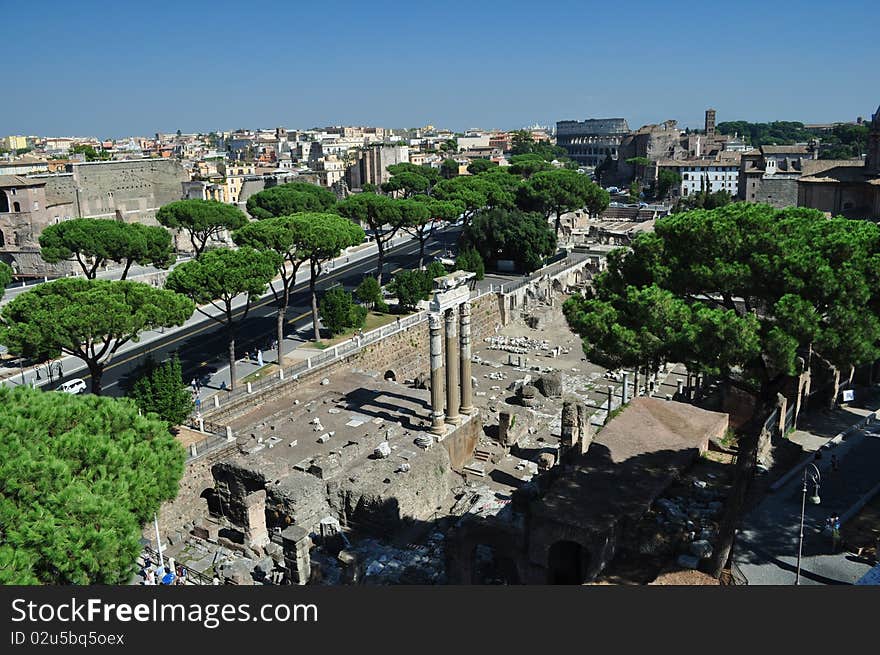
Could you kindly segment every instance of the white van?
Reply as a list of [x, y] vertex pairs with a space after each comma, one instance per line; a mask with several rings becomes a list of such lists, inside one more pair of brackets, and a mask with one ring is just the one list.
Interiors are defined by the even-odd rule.
[[85, 391], [87, 385], [83, 379], [72, 379], [63, 383], [56, 388], [55, 390], [72, 394], [79, 394]]

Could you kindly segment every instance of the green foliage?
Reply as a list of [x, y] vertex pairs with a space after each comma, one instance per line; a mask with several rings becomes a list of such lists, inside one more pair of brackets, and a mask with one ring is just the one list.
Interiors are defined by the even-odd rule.
[[157, 512], [162, 502], [175, 498], [186, 455], [169, 433], [166, 424], [152, 417], [140, 417], [132, 401], [46, 392], [19, 387], [14, 389], [0, 387], [0, 532], [0, 584], [126, 584], [134, 573], [134, 563], [140, 551], [141, 526]]
[[132, 399], [140, 410], [145, 414], [153, 413], [168, 424], [169, 428], [183, 424], [193, 409], [193, 400], [191, 392], [183, 380], [181, 366], [177, 354], [158, 365], [153, 359], [149, 360], [142, 375], [135, 382], [127, 395]]
[[609, 205], [610, 197], [606, 191], [590, 180], [588, 176], [568, 169], [537, 172], [520, 187], [517, 197], [517, 204], [522, 210], [540, 212], [548, 219], [556, 214], [555, 233], [559, 232], [562, 214], [586, 207], [593, 216], [600, 214]]
[[540, 155], [530, 153], [528, 154], [514, 155], [510, 158], [511, 164], [508, 168], [508, 172], [526, 179], [538, 172], [545, 171], [549, 171], [554, 169], [553, 165], [551, 164]]
[[626, 163], [632, 166], [637, 167], [641, 166], [642, 167], [647, 166], [651, 164], [651, 160], [646, 157], [639, 156], [626, 159]]
[[530, 132], [524, 130], [520, 130], [513, 133], [511, 140], [511, 152], [513, 155], [534, 154], [538, 155], [547, 161], [551, 161], [555, 160], [564, 162], [569, 161], [566, 150], [559, 146], [553, 145], [545, 141], [535, 141]]
[[366, 307], [358, 305], [353, 302], [352, 295], [341, 287], [335, 287], [324, 294], [320, 303], [320, 315], [323, 326], [334, 336], [343, 332], [348, 328], [361, 328], [365, 324], [367, 313]]
[[868, 139], [870, 128], [867, 124], [858, 125], [850, 124], [839, 124], [834, 126], [831, 133], [821, 133], [820, 158], [825, 159], [854, 159], [858, 158], [867, 151]]
[[220, 248], [202, 253], [197, 259], [184, 262], [171, 271], [166, 281], [166, 288], [190, 298], [200, 305], [222, 299], [230, 313], [232, 300], [240, 294], [246, 294], [250, 300], [257, 298], [266, 291], [266, 286], [273, 277], [279, 262], [278, 254], [270, 251], [261, 251], [246, 246], [236, 249]]
[[497, 163], [487, 159], [480, 158], [472, 160], [467, 169], [470, 174], [475, 175], [489, 171], [498, 167]]
[[[496, 170], [478, 175], [463, 176], [441, 181], [434, 187], [433, 195], [436, 199], [454, 203], [460, 208], [465, 224], [471, 219], [474, 213], [487, 207], [511, 207], [514, 202], [514, 196], [510, 191], [517, 183], [515, 178], [500, 170]], [[501, 182], [502, 177], [506, 182]]]
[[315, 340], [319, 340], [319, 321], [316, 290], [316, 280], [322, 271], [323, 263], [337, 256], [346, 248], [362, 243], [365, 236], [363, 229], [351, 221], [337, 214], [321, 213], [305, 213], [296, 215], [292, 218], [300, 223], [302, 236], [300, 245], [304, 253], [308, 253], [310, 268], [310, 291], [312, 298], [313, 327]]
[[134, 223], [125, 223], [112, 219], [77, 218], [47, 226], [39, 237], [42, 258], [49, 263], [71, 260], [77, 261], [85, 274], [90, 279], [96, 276], [98, 268], [111, 261], [126, 265], [121, 278], [125, 279], [131, 264], [150, 265], [165, 269], [175, 261], [171, 235], [165, 228]]
[[101, 393], [101, 376], [105, 367], [119, 347], [130, 341], [137, 341], [141, 331], [182, 325], [193, 313], [194, 307], [190, 300], [172, 291], [157, 289], [147, 284], [128, 281], [90, 280], [79, 278], [62, 278], [38, 286], [14, 298], [0, 311], [0, 340], [14, 352], [37, 361], [44, 361], [64, 353], [78, 357], [86, 363], [92, 376], [92, 390], [96, 395]]
[[805, 128], [803, 123], [790, 121], [776, 121], [768, 123], [752, 123], [745, 121], [729, 121], [716, 124], [716, 130], [722, 134], [738, 134], [748, 143], [756, 148], [763, 145], [789, 145], [799, 142], [806, 142], [813, 138], [814, 134]]
[[453, 159], [449, 158], [443, 161], [440, 168], [441, 177], [445, 179], [450, 179], [458, 176], [459, 168], [458, 162]]
[[13, 269], [9, 265], [4, 262], [0, 261], [0, 299], [2, 299], [5, 291], [5, 287], [9, 285], [13, 278]]
[[397, 298], [398, 302], [402, 309], [413, 309], [419, 301], [426, 298], [430, 294], [432, 286], [431, 282], [432, 278], [429, 278], [425, 271], [419, 270], [404, 270], [397, 273], [389, 285], [389, 291]]
[[398, 193], [406, 198], [419, 194], [429, 194], [434, 184], [440, 179], [440, 171], [427, 165], [418, 165], [407, 163], [389, 165], [387, 169], [391, 176], [388, 182], [382, 184], [382, 190], [386, 193]]
[[111, 157], [110, 153], [101, 150], [97, 152], [93, 146], [85, 144], [78, 144], [71, 147], [68, 154], [84, 154], [87, 162], [109, 160]]
[[[267, 284], [272, 280], [282, 260], [279, 254], [271, 250], [260, 251], [248, 246], [243, 246], [235, 250], [223, 248], [205, 251], [195, 259], [180, 264], [170, 273], [166, 281], [166, 287], [191, 299], [198, 305], [210, 304], [222, 312], [218, 315], [212, 314], [197, 306], [198, 311], [227, 329], [231, 388], [235, 388], [236, 376], [235, 336], [238, 322], [246, 317], [253, 301], [265, 292]], [[236, 316], [233, 311], [233, 302], [236, 297], [243, 294], [247, 296], [243, 314]]]
[[519, 210], [493, 209], [478, 213], [464, 231], [462, 238], [462, 250], [472, 248], [478, 251], [484, 262], [496, 262], [500, 260], [512, 260], [518, 269], [524, 272], [530, 272], [540, 267], [545, 258], [555, 253], [557, 244], [556, 236], [544, 217], [539, 214], [523, 212]]
[[367, 276], [362, 281], [355, 291], [355, 295], [358, 301], [371, 308], [377, 306], [378, 303], [382, 302], [382, 297], [381, 288], [375, 277]]
[[586, 297], [574, 296], [567, 301], [563, 309], [571, 327], [584, 337], [584, 350], [594, 362], [615, 367], [677, 361], [686, 363], [690, 370], [757, 381], [764, 396], [770, 395], [780, 376], [794, 374], [799, 368], [798, 358], [809, 350], [841, 369], [875, 360], [880, 354], [880, 286], [880, 228], [872, 223], [825, 218], [819, 211], [800, 208], [778, 210], [766, 205], [735, 203], [712, 210], [697, 210], [658, 220], [655, 233], [638, 236], [629, 252], [617, 251], [609, 257], [608, 270], [597, 278], [594, 292]]
[[660, 169], [658, 176], [655, 197], [660, 200], [665, 199], [673, 188], [679, 188], [681, 181], [680, 175], [676, 172], [670, 169]]
[[679, 199], [673, 208], [671, 213], [680, 213], [700, 209], [710, 210], [725, 206], [733, 202], [733, 197], [728, 191], [724, 190], [713, 192], [701, 191]]
[[485, 264], [483, 259], [479, 252], [474, 247], [469, 247], [462, 250], [458, 255], [455, 262], [455, 269], [473, 272], [476, 274], [475, 279], [479, 281], [483, 279], [485, 275]]
[[336, 202], [336, 196], [329, 190], [319, 186], [303, 182], [293, 182], [268, 188], [248, 198], [246, 205], [248, 213], [256, 219], [264, 219], [288, 215], [303, 212], [324, 212], [332, 209]]
[[189, 234], [196, 256], [200, 255], [205, 249], [209, 240], [224, 231], [231, 231], [241, 228], [249, 221], [244, 213], [234, 206], [211, 200], [192, 199], [172, 202], [160, 208], [156, 216], [158, 222], [168, 228], [185, 231]]

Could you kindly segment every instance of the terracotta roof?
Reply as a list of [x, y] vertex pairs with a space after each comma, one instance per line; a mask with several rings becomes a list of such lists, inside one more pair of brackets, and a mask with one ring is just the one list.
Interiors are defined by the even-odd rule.
[[794, 145], [786, 145], [776, 146], [766, 145], [760, 147], [761, 152], [766, 155], [767, 154], [807, 154], [809, 151], [806, 146]]

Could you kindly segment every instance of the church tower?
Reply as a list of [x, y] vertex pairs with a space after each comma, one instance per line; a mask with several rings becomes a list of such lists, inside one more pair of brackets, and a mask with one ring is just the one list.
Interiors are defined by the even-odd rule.
[[866, 172], [870, 175], [880, 175], [880, 106], [877, 111], [873, 116], [869, 134], [867, 148], [867, 156], [865, 164]]

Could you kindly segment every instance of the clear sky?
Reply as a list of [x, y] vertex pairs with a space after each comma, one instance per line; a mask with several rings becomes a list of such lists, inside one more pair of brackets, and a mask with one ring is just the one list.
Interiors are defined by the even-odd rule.
[[673, 117], [683, 126], [699, 126], [706, 107], [716, 107], [719, 120], [795, 120], [821, 122], [868, 117], [880, 103], [880, 3], [876, 0], [743, 0], [722, 3], [712, 0], [522, 1], [518, 0], [368, 1], [133, 1], [53, 0], [2, 2], [0, 133], [116, 137], [180, 130], [187, 132], [284, 125], [293, 129], [345, 123], [407, 128], [428, 124], [460, 130], [473, 127], [510, 129], [529, 124], [592, 117], [625, 117], [632, 128]]

